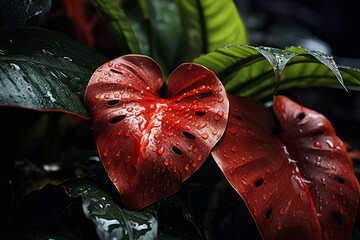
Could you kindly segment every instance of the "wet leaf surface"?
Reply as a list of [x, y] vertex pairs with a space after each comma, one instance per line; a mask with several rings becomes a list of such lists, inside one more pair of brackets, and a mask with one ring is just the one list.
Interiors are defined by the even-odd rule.
[[346, 87], [350, 89], [358, 90], [360, 85], [360, 70], [343, 67], [339, 67], [331, 56], [322, 53], [301, 48], [289, 48], [284, 50], [270, 47], [256, 47], [244, 45], [234, 45], [217, 49], [213, 52], [204, 55], [194, 60], [194, 62], [201, 64], [214, 71], [224, 85], [228, 93], [239, 96], [252, 96], [259, 100], [270, 100], [274, 92], [301, 87]]
[[88, 81], [93, 71], [106, 60], [104, 57], [86, 48], [70, 38], [62, 34], [43, 29], [31, 27], [9, 27], [0, 29], [0, 83], [1, 87], [0, 92], [0, 105], [20, 107], [50, 111], [61, 111], [87, 117], [87, 113], [83, 101], [83, 95]]
[[82, 181], [72, 181], [65, 184], [65, 188], [70, 197], [76, 197], [81, 196], [83, 204], [82, 205], [85, 216], [91, 220], [95, 225], [97, 234], [99, 238], [104, 240], [109, 239], [156, 239], [158, 232], [158, 223], [156, 217], [156, 212], [150, 209], [146, 209], [139, 212], [135, 212], [120, 208], [117, 203], [113, 201], [110, 195], [103, 189], [99, 186], [89, 181], [84, 180]]
[[158, 92], [163, 83], [161, 71], [155, 62], [148, 57], [135, 55], [127, 55], [116, 59], [100, 67], [92, 77], [87, 88], [85, 100], [93, 119], [96, 140], [100, 156], [107, 173], [120, 192], [126, 206], [133, 209], [139, 209], [175, 193], [180, 187], [182, 182], [201, 166], [212, 148], [221, 137], [225, 129], [227, 116], [228, 102], [224, 88], [213, 72], [197, 64], [182, 64], [169, 76], [168, 98], [160, 98]]
[[228, 127], [223, 139], [214, 149], [212, 153], [215, 160], [235, 190], [240, 194], [254, 218], [264, 239], [349, 239], [351, 234], [356, 215], [359, 197], [359, 185], [344, 145], [336, 135], [331, 123], [322, 115], [295, 103], [286, 97], [280, 96], [274, 98], [274, 112], [279, 121], [279, 126], [274, 128], [274, 120], [272, 114], [261, 103], [249, 98], [229, 96], [230, 107]]

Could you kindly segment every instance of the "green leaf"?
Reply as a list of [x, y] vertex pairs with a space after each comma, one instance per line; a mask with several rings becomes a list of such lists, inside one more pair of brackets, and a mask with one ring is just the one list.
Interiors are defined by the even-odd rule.
[[213, 52], [209, 53], [194, 60], [194, 62], [201, 64], [214, 71], [222, 82], [229, 93], [240, 96], [252, 96], [260, 100], [270, 99], [274, 92], [287, 89], [301, 87], [345, 87], [345, 83], [350, 89], [359, 89], [360, 83], [360, 71], [356, 69], [352, 69], [344, 67], [338, 67], [332, 57], [322, 53], [301, 48], [290, 48], [285, 50], [268, 47], [256, 47], [244, 45], [235, 45], [221, 48]]
[[93, 71], [106, 60], [104, 57], [86, 48], [70, 38], [62, 34], [44, 29], [32, 27], [10, 27], [0, 29], [0, 105], [4, 105], [28, 108], [39, 110], [57, 111], [61, 111], [78, 115], [85, 117], [89, 117], [83, 103], [83, 95], [88, 81]]
[[110, 195], [99, 186], [89, 181], [83, 180], [84, 181], [70, 182], [64, 185], [69, 196], [74, 197], [82, 196], [83, 208], [85, 216], [91, 220], [95, 224], [97, 233], [100, 239], [155, 239], [157, 236], [157, 227], [158, 225], [156, 217], [156, 212], [150, 209], [145, 209], [138, 212], [131, 211], [120, 208], [112, 199]]
[[134, 33], [139, 45], [141, 53], [146, 55], [150, 55], [150, 44], [148, 16], [145, 0], [139, 1], [125, 1], [122, 6], [122, 8], [126, 14], [127, 19]]
[[12, 26], [19, 25], [38, 26], [44, 26], [51, 8], [51, 0], [38, 0], [34, 1], [14, 0], [2, 0], [0, 3], [0, 26]]
[[239, 14], [235, 5], [232, 0], [177, 0], [182, 19], [182, 25], [185, 32], [185, 56], [190, 59], [192, 59], [210, 51], [212, 51], [220, 47], [231, 44], [244, 44], [248, 42], [246, 30], [243, 22]]
[[101, 13], [107, 24], [109, 29], [113, 35], [116, 45], [121, 49], [123, 53], [143, 53], [140, 48], [137, 38], [123, 10], [119, 5], [119, 1], [115, 0], [91, 0], [95, 6]]
[[151, 33], [151, 42], [152, 54], [155, 59], [162, 65], [164, 70], [166, 69], [168, 74], [177, 64], [176, 61], [179, 55], [180, 41], [182, 33], [181, 28], [180, 21], [180, 17], [178, 9], [176, 5], [176, 0], [148, 0], [149, 21], [150, 25]]

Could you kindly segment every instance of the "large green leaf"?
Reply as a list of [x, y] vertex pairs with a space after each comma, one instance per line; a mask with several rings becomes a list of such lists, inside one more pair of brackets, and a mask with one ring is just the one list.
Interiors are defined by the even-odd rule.
[[215, 72], [219, 78], [224, 84], [227, 91], [235, 95], [248, 96], [253, 96], [260, 100], [269, 99], [275, 91], [299, 87], [337, 87], [346, 86], [351, 89], [359, 89], [360, 85], [360, 70], [343, 67], [338, 67], [332, 57], [322, 53], [301, 48], [292, 47], [285, 50], [268, 47], [256, 47], [244, 45], [234, 45], [226, 47], [220, 48], [213, 52], [209, 53], [194, 60], [194, 62], [204, 65]]
[[140, 48], [140, 46], [136, 36], [127, 18], [125, 13], [119, 4], [119, 1], [115, 0], [92, 0], [93, 3], [98, 9], [107, 23], [109, 29], [113, 35], [116, 45], [121, 49], [123, 53], [143, 53]]
[[87, 117], [87, 112], [83, 103], [83, 95], [88, 81], [93, 71], [106, 60], [104, 57], [86, 48], [70, 38], [62, 34], [55, 32], [43, 29], [31, 27], [0, 28], [0, 105], [4, 105], [29, 108], [34, 109], [41, 110], [62, 111], [82, 116]]
[[245, 27], [235, 5], [232, 0], [178, 0], [177, 2], [182, 18], [182, 23], [185, 34], [185, 56], [190, 59], [192, 59], [220, 47], [231, 44], [244, 44], [248, 42], [246, 31]]
[[158, 224], [156, 217], [156, 212], [150, 209], [145, 209], [139, 212], [135, 212], [120, 208], [112, 199], [110, 195], [99, 186], [89, 181], [79, 181], [75, 182], [70, 182], [64, 185], [70, 197], [75, 197], [82, 196], [83, 208], [85, 216], [91, 220], [95, 224], [97, 233], [100, 239], [128, 239], [132, 240], [139, 239], [153, 239], [157, 238]]

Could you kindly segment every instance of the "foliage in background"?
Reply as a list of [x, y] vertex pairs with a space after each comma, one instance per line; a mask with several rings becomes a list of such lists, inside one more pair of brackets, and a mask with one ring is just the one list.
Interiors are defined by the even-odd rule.
[[[125, 210], [99, 162], [94, 146], [90, 143], [85, 150], [77, 152], [76, 147], [82, 145], [73, 141], [82, 122], [71, 117], [59, 122], [59, 115], [47, 115], [48, 121], [40, 121], [36, 113], [2, 108], [9, 121], [15, 130], [3, 129], [8, 136], [15, 139], [25, 137], [32, 139], [30, 128], [49, 129], [38, 136], [45, 142], [49, 141], [60, 146], [51, 149], [57, 157], [40, 160], [36, 152], [34, 163], [20, 155], [12, 153], [4, 146], [5, 161], [1, 163], [4, 174], [1, 181], [4, 211], [6, 217], [14, 214], [8, 209], [9, 205], [20, 212], [28, 206], [30, 198], [32, 206], [38, 206], [34, 212], [23, 211], [29, 226], [21, 238], [90, 239], [80, 231], [88, 228], [89, 221], [76, 217], [80, 206], [85, 216], [95, 224], [98, 237], [107, 240], [116, 234], [127, 239], [153, 238], [157, 234], [160, 239], [188, 238], [212, 238], [211, 225], [213, 211], [220, 208], [217, 198], [227, 187], [221, 187], [223, 176], [206, 165], [191, 177], [186, 189], [200, 198], [191, 202], [196, 202], [199, 209], [193, 209], [199, 214], [205, 213], [204, 226], [199, 227], [192, 214], [190, 200], [168, 204], [179, 195], [183, 199], [190, 198], [190, 194], [179, 193], [172, 198], [162, 200], [141, 212]], [[228, 93], [239, 96], [250, 96], [264, 102], [272, 99], [273, 94], [285, 90], [308, 87], [331, 87], [358, 90], [360, 85], [360, 70], [337, 66], [331, 56], [298, 47], [291, 47], [283, 50], [269, 47], [254, 47], [249, 45], [246, 30], [233, 1], [201, 0], [149, 0], [127, 1], [105, 0], [90, 0], [103, 17], [119, 50], [119, 55], [130, 53], [139, 53], [154, 57], [166, 77], [182, 62], [192, 62], [201, 64], [213, 71], [224, 85]], [[91, 75], [107, 58], [82, 46], [76, 41], [60, 33], [42, 28], [49, 13], [51, 1], [27, 1], [17, 4], [13, 1], [1, 2], [0, 27], [0, 104], [7, 107], [18, 107], [46, 111], [65, 112], [85, 118], [89, 118], [84, 102], [84, 93]], [[166, 211], [180, 207], [183, 217], [192, 225], [181, 232], [176, 229], [176, 224], [165, 227], [173, 216], [167, 216]], [[17, 237], [20, 218], [14, 217], [0, 229], [0, 237]], [[235, 206], [241, 203], [238, 194], [230, 204], [240, 216], [248, 213]], [[61, 140], [69, 140], [70, 154], [61, 152]], [[71, 199], [60, 188], [49, 190], [44, 186], [48, 183], [62, 185]], [[340, 225], [344, 222], [339, 213], [330, 214], [331, 220]], [[258, 223], [263, 236], [272, 227]], [[59, 194], [58, 203], [53, 197], [47, 202], [47, 195]], [[265, 218], [269, 220], [272, 210], [266, 209]], [[206, 209], [203, 201], [207, 201], [207, 197], [212, 197]], [[225, 225], [230, 216], [226, 216], [220, 224]], [[349, 227], [356, 219], [350, 219], [350, 223], [343, 224]], [[182, 233], [189, 230], [193, 232], [192, 236]], [[69, 178], [81, 180], [73, 182], [64, 180]], [[97, 166], [95, 171], [90, 171], [92, 164]], [[90, 141], [82, 137], [79, 142]], [[51, 219], [48, 224], [38, 224]], [[85, 6], [83, 1], [76, 6]], [[76, 199], [82, 197], [81, 203]], [[250, 210], [256, 220], [254, 212]], [[343, 178], [336, 180], [342, 182]]]

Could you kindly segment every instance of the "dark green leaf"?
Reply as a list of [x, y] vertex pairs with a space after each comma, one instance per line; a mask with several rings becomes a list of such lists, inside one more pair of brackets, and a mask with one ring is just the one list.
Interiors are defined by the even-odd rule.
[[0, 104], [5, 105], [35, 109], [39, 110], [62, 111], [86, 117], [88, 116], [83, 101], [83, 95], [88, 81], [93, 71], [106, 60], [104, 57], [86, 48], [65, 35], [55, 32], [43, 29], [31, 27], [10, 27], [1, 29], [0, 30]]
[[176, 0], [148, 0], [149, 20], [150, 25], [151, 29], [152, 55], [162, 66], [166, 66], [162, 69], [166, 70], [167, 68], [168, 72], [174, 68], [176, 64], [176, 59], [179, 55], [179, 51], [181, 35], [182, 34], [180, 22], [180, 16], [176, 4]]
[[142, 54], [149, 55], [150, 55], [150, 50], [149, 29], [149, 23], [147, 10], [146, 5], [146, 0], [141, 0], [143, 1], [125, 1], [122, 6], [122, 8], [126, 14], [127, 19], [135, 35], [139, 45]]
[[88, 181], [80, 181], [76, 182], [72, 182], [65, 185], [68, 195], [72, 197], [82, 196], [83, 208], [85, 216], [91, 220], [95, 224], [98, 236], [102, 239], [155, 239], [157, 236], [157, 227], [158, 225], [156, 217], [156, 212], [150, 209], [147, 209], [137, 212], [126, 210], [121, 208], [114, 202], [109, 194], [97, 185]]
[[234, 3], [232, 0], [179, 0], [178, 4], [182, 19], [182, 25], [185, 32], [185, 56], [190, 59], [192, 59], [220, 47], [231, 44], [244, 44], [248, 42], [246, 31], [245, 27]]
[[194, 62], [204, 65], [215, 72], [224, 84], [227, 91], [235, 95], [248, 96], [252, 96], [261, 100], [270, 99], [274, 91], [282, 90], [299, 87], [344, 87], [344, 82], [349, 88], [359, 89], [360, 83], [360, 71], [356, 69], [351, 69], [343, 67], [338, 68], [332, 57], [321, 53], [300, 48], [291, 48], [290, 51], [267, 47], [255, 47], [243, 45], [235, 45], [221, 48], [213, 52], [207, 54], [194, 60]]
[[91, 0], [94, 4], [99, 10], [107, 23], [109, 29], [113, 35], [116, 43], [118, 47], [122, 50], [124, 54], [127, 53], [143, 53], [140, 48], [137, 38], [123, 10], [119, 5], [119, 1], [115, 0]]
[[0, 3], [0, 26], [13, 26], [17, 25], [38, 26], [43, 26], [47, 19], [48, 14], [51, 8], [51, 0], [32, 0], [28, 1], [20, 0], [2, 0]]

